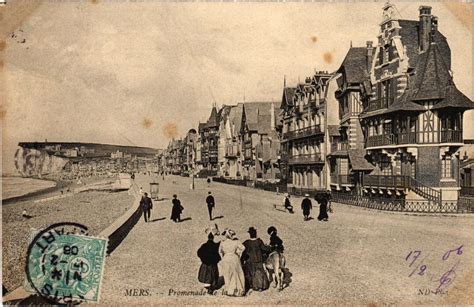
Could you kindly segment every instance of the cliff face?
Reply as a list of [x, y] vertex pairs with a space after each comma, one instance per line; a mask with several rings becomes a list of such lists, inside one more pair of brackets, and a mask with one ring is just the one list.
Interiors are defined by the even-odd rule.
[[59, 174], [67, 163], [68, 163], [68, 159], [63, 158], [49, 155], [46, 151], [39, 150], [19, 147], [15, 154], [15, 161], [14, 161], [16, 170], [24, 177], [35, 177], [42, 178], [42, 176]]

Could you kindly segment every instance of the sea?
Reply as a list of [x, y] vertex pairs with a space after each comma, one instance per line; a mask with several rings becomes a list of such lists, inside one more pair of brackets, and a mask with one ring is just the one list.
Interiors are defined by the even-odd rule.
[[6, 177], [2, 176], [2, 200], [20, 196], [24, 195], [56, 186], [56, 182], [52, 181], [38, 179], [18, 177]]

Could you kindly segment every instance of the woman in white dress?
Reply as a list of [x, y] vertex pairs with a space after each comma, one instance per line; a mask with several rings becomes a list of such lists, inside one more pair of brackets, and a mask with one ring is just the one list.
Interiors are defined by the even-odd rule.
[[224, 277], [224, 285], [223, 294], [231, 296], [245, 296], [245, 279], [240, 260], [241, 255], [245, 248], [242, 243], [238, 240], [234, 231], [230, 229], [227, 229], [222, 233], [226, 238], [220, 242], [219, 251], [221, 255], [222, 259], [219, 263], [219, 274]]

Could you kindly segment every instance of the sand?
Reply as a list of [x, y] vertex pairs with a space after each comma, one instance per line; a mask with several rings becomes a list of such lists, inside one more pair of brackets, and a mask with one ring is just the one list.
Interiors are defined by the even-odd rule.
[[[133, 198], [125, 191], [116, 193], [100, 192], [87, 192], [76, 194], [72, 196], [40, 203], [35, 203], [31, 200], [17, 202], [2, 206], [2, 247], [3, 259], [2, 263], [3, 285], [10, 291], [21, 285], [23, 281], [25, 261], [29, 235], [31, 228], [39, 229], [60, 222], [77, 222], [89, 227], [90, 234], [97, 235], [125, 212], [133, 204]], [[22, 213], [24, 209], [33, 217], [29, 219], [22, 217]]]

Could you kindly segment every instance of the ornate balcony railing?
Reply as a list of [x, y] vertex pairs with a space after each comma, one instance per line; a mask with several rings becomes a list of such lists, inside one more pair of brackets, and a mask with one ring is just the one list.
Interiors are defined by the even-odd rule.
[[307, 164], [320, 163], [324, 163], [320, 153], [316, 153], [312, 154], [308, 154], [296, 155], [290, 156], [289, 160], [289, 164]]
[[392, 145], [415, 144], [425, 144], [448, 143], [463, 143], [463, 134], [462, 130], [444, 130], [442, 131], [420, 132], [414, 132], [391, 134], [382, 134], [373, 136], [369, 136], [366, 140], [366, 147], [374, 147]]
[[233, 158], [237, 157], [239, 153], [238, 146], [234, 144], [232, 145], [227, 145], [225, 151], [225, 157], [229, 158]]
[[315, 135], [322, 135], [325, 133], [321, 129], [320, 125], [314, 125], [316, 126], [312, 126], [292, 131], [290, 131], [284, 134], [284, 138], [290, 140], [307, 137]]

